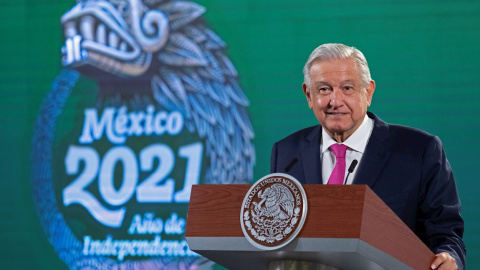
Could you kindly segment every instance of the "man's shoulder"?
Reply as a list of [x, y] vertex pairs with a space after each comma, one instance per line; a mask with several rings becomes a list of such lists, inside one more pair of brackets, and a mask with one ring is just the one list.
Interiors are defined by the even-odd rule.
[[389, 124], [389, 129], [392, 137], [396, 142], [401, 141], [413, 146], [426, 146], [433, 141], [436, 141], [437, 143], [441, 143], [438, 137], [420, 129], [402, 125], [394, 124]]
[[386, 131], [390, 139], [401, 140], [407, 140], [405, 141], [414, 140], [423, 142], [427, 142], [437, 137], [423, 130], [416, 128], [408, 126], [397, 124], [390, 123], [386, 123], [375, 115], [369, 112], [369, 116], [374, 119], [374, 132], [378, 132], [383, 133]]
[[304, 128], [293, 133], [278, 141], [277, 144], [297, 144], [303, 141], [308, 141], [320, 136], [321, 131], [321, 127], [320, 125], [317, 125], [305, 128]]
[[413, 152], [417, 154], [422, 153], [428, 148], [432, 147], [437, 148], [443, 148], [442, 143], [438, 137], [420, 129], [408, 126], [396, 124], [385, 124], [388, 128], [388, 139], [391, 150], [398, 152]]
[[432, 139], [433, 135], [423, 130], [416, 128], [408, 126], [396, 124], [388, 124], [390, 131], [395, 134], [395, 133], [403, 137], [405, 136], [408, 137], [414, 137], [423, 138], [428, 140]]

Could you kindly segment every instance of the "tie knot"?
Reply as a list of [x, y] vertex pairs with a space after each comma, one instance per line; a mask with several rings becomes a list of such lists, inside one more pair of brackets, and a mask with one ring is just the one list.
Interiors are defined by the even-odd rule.
[[335, 154], [336, 158], [345, 158], [347, 148], [349, 148], [346, 145], [342, 144], [334, 144], [330, 146], [330, 148], [333, 152]]

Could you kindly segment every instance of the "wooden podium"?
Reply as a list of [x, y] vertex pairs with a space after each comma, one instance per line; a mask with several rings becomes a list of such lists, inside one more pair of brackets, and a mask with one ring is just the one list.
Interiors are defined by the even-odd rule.
[[191, 250], [229, 269], [267, 269], [270, 262], [275, 261], [287, 260], [311, 262], [325, 265], [339, 269], [371, 270], [380, 269], [429, 269], [435, 256], [422, 242], [368, 186], [364, 185], [332, 186], [324, 185], [303, 185], [307, 195], [308, 205], [307, 216], [303, 228], [293, 241], [280, 249], [268, 251], [258, 249], [248, 242], [243, 234], [240, 223], [240, 212], [244, 197], [251, 185], [194, 185], [191, 192], [185, 236]]

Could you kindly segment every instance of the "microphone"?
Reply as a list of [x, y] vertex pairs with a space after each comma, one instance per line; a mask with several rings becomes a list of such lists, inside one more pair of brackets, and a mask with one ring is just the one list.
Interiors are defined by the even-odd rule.
[[285, 166], [284, 173], [286, 173], [298, 162], [298, 158], [293, 158], [295, 159], [292, 159], [286, 167]]
[[344, 186], [345, 185], [347, 181], [350, 174], [351, 173], [353, 172], [356, 167], [358, 163], [358, 160], [354, 159], [356, 160], [353, 160], [348, 170], [348, 173], [346, 178], [344, 182]]

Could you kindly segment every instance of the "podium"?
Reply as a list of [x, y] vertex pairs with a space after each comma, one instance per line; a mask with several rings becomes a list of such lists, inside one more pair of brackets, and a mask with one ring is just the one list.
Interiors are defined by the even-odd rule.
[[191, 250], [229, 269], [268, 269], [270, 262], [289, 261], [303, 261], [326, 266], [318, 269], [366, 269], [370, 270], [383, 269], [429, 269], [435, 255], [423, 243], [367, 185], [332, 186], [326, 185], [303, 185], [308, 199], [308, 213], [303, 228], [294, 240], [282, 248], [268, 251], [259, 249], [250, 244], [244, 236], [241, 228], [240, 213], [244, 197], [251, 185], [194, 185], [191, 192], [185, 236]]

